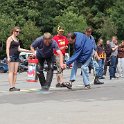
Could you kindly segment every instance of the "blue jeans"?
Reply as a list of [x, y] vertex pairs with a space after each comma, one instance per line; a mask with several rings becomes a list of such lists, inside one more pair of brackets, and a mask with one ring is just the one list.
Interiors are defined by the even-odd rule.
[[[83, 80], [84, 85], [89, 85], [90, 84], [89, 77], [89, 67], [88, 69], [89, 64], [91, 61], [91, 56], [85, 63], [81, 65], [81, 68]], [[76, 76], [78, 65], [79, 64], [81, 64], [76, 61], [73, 63], [73, 64], [73, 69], [72, 67], [71, 73], [70, 80], [76, 80]]]
[[73, 64], [71, 72], [70, 81], [72, 80], [76, 80], [76, 75], [78, 66], [78, 62], [76, 60]]
[[115, 56], [111, 56], [110, 61], [109, 74], [110, 72], [110, 78], [115, 77], [116, 70], [117, 64], [117, 57]]
[[104, 64], [104, 59], [101, 59], [99, 60], [98, 61], [99, 68], [98, 77], [103, 77]]
[[94, 72], [97, 77], [99, 73], [99, 65], [96, 60], [92, 58], [90, 62], [91, 67], [94, 69]]

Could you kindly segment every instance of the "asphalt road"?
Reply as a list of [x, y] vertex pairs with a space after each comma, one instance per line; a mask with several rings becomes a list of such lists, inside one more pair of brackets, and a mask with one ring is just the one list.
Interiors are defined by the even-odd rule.
[[[21, 92], [13, 92], [11, 93], [8, 91], [9, 87], [8, 82], [8, 78], [7, 80], [8, 75], [7, 73], [3, 74], [0, 74], [0, 124], [124, 124], [124, 78], [115, 79], [110, 81], [108, 75], [103, 81], [106, 83], [103, 85], [92, 85], [92, 88], [89, 90], [85, 90], [83, 89], [82, 78], [80, 75], [80, 69], [78, 70], [76, 82], [73, 85], [73, 89], [69, 90], [65, 88], [56, 88], [55, 86], [56, 82], [56, 78], [55, 74], [54, 76], [52, 84], [50, 91], [46, 92], [40, 91], [40, 87], [39, 83], [27, 83], [26, 80], [27, 76], [26, 73], [24, 73], [18, 74], [17, 83], [17, 88], [21, 88]], [[69, 81], [70, 70], [65, 70], [64, 73], [65, 81]], [[91, 73], [90, 78], [92, 82], [93, 78], [92, 74]]]

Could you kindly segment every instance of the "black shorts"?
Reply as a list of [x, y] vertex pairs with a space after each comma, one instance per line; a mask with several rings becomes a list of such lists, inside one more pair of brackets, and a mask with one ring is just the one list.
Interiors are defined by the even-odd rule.
[[10, 62], [20, 62], [19, 56], [13, 55], [14, 56], [10, 56]]

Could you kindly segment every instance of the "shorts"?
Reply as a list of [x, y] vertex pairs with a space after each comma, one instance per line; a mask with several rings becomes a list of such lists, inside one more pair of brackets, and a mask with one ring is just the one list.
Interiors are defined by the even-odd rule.
[[20, 62], [19, 56], [13, 55], [14, 56], [10, 56], [10, 62]]
[[[57, 69], [58, 74], [62, 74], [63, 72], [63, 71], [60, 65], [60, 57], [59, 56], [55, 56]], [[63, 59], [64, 61], [64, 56]]]

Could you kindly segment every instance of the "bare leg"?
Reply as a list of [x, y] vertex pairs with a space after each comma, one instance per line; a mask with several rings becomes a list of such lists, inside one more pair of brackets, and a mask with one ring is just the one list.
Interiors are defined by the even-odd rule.
[[15, 62], [14, 67], [14, 69], [13, 80], [13, 84], [15, 87], [17, 77], [17, 73], [19, 64], [19, 62]]
[[14, 87], [13, 80], [14, 67], [14, 62], [10, 62], [8, 63], [9, 71], [9, 75], [8, 76], [10, 88]]
[[60, 78], [58, 74], [56, 75], [57, 81], [57, 83], [60, 83]]
[[57, 74], [57, 81], [58, 83], [62, 83], [63, 81], [63, 74], [61, 73], [59, 74]]

